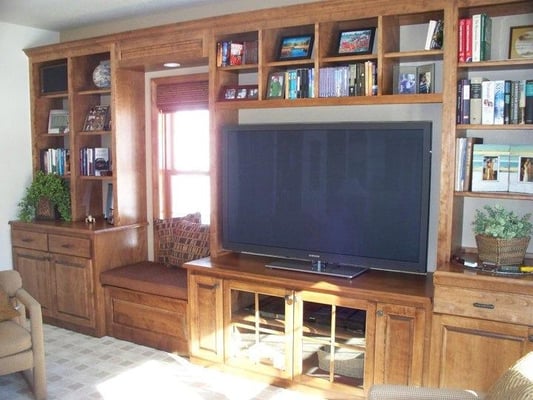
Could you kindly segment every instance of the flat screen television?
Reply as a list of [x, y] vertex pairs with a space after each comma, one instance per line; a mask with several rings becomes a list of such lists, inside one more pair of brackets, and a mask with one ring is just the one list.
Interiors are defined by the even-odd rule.
[[360, 122], [304, 124], [256, 124], [227, 126], [222, 129], [222, 222], [222, 246], [227, 250], [279, 257], [283, 260], [295, 260], [322, 265], [358, 266], [368, 268], [417, 273], [427, 273], [432, 125], [430, 121]]

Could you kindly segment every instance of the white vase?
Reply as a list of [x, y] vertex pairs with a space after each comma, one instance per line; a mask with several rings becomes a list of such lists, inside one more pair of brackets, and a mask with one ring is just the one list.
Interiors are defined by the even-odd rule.
[[105, 60], [100, 62], [100, 64], [94, 69], [93, 74], [93, 81], [95, 85], [99, 88], [109, 88], [111, 85], [111, 81], [110, 60]]

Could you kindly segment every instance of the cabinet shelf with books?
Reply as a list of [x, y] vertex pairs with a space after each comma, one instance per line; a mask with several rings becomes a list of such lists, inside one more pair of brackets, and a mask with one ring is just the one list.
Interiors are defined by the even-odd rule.
[[[467, 231], [466, 224], [473, 209], [477, 209], [488, 203], [499, 202], [518, 212], [523, 212], [533, 199], [533, 178], [531, 182], [524, 171], [524, 162], [533, 156], [533, 137], [531, 133], [532, 125], [524, 121], [524, 104], [520, 105], [520, 82], [524, 85], [527, 80], [533, 79], [533, 58], [510, 58], [511, 34], [511, 27], [525, 25], [533, 19], [533, 3], [526, 1], [512, 1], [500, 2], [484, 1], [480, 2], [466, 2], [458, 10], [458, 35], [452, 39], [457, 40], [457, 52], [455, 56], [457, 76], [457, 104], [456, 123], [452, 130], [456, 139], [472, 137], [482, 138], [482, 144], [479, 143], [477, 161], [473, 159], [473, 167], [477, 172], [473, 171], [472, 180], [476, 181], [475, 185], [467, 190], [454, 191], [453, 206], [456, 210], [455, 217], [450, 216], [453, 226], [463, 226], [463, 232]], [[461, 19], [469, 19], [478, 14], [486, 14], [492, 29], [488, 33], [490, 46], [485, 50], [489, 53], [478, 61], [461, 59]], [[496, 157], [498, 183], [492, 186], [491, 178], [484, 173], [489, 169], [485, 163], [491, 161], [494, 155], [489, 149], [508, 145], [510, 150], [508, 157], [503, 155]], [[459, 92], [461, 80], [469, 86], [468, 100], [463, 100]], [[461, 242], [460, 231], [451, 234], [451, 243]], [[473, 240], [462, 238], [464, 244]], [[460, 104], [467, 104], [467, 112]], [[491, 85], [496, 93], [491, 93]], [[460, 160], [455, 158], [456, 165]], [[475, 45], [471, 41], [470, 48]], [[470, 40], [474, 41], [473, 34]], [[530, 246], [528, 253], [532, 251]]]
[[[69, 42], [26, 50], [31, 65], [32, 147], [33, 171], [50, 170], [43, 163], [43, 156], [53, 160], [57, 157], [68, 164], [63, 166], [70, 187], [73, 222], [84, 221], [88, 214], [100, 220], [106, 216], [109, 184], [113, 186], [111, 203], [114, 209], [114, 225], [125, 225], [145, 220], [146, 212], [144, 175], [131, 161], [132, 156], [142, 164], [144, 159], [144, 99], [144, 73], [139, 70], [121, 70], [117, 67], [116, 50], [114, 42], [103, 39], [69, 43]], [[81, 153], [84, 148], [104, 148], [108, 150], [112, 172], [107, 172], [102, 176], [85, 176], [80, 169]], [[62, 90], [42, 94], [41, 72], [51, 66], [61, 66]], [[47, 133], [50, 110], [68, 111], [68, 130], [54, 129], [60, 133]], [[92, 130], [87, 130], [86, 122], [89, 111], [96, 106], [107, 106], [108, 117], [106, 125], [91, 125]], [[68, 157], [61, 154], [62, 149], [68, 150]]]

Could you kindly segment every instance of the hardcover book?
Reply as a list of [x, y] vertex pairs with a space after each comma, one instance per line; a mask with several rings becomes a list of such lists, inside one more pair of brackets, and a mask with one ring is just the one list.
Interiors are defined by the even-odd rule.
[[511, 192], [526, 193], [533, 194], [533, 145], [510, 145], [509, 170], [509, 191]]
[[495, 86], [493, 81], [482, 81], [482, 124], [487, 124], [491, 125], [494, 124], [494, 99], [495, 101], [494, 92]]
[[481, 77], [471, 77], [470, 82], [470, 124], [482, 124], [482, 82], [486, 80], [485, 78]]
[[505, 80], [495, 80], [494, 83], [494, 125], [503, 125], [504, 123], [505, 94]]
[[524, 97], [525, 103], [524, 120], [525, 124], [533, 124], [533, 80], [526, 80], [524, 87]]
[[509, 187], [509, 156], [510, 146], [501, 144], [474, 144], [473, 149], [472, 187], [472, 191], [508, 191]]
[[94, 176], [104, 176], [108, 174], [110, 168], [109, 148], [94, 148], [93, 155], [94, 153]]

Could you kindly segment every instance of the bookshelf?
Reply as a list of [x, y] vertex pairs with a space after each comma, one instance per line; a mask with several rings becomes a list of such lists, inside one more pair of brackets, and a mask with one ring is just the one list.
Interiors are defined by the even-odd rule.
[[[135, 157], [135, 164], [144, 165], [144, 104], [140, 94], [144, 93], [144, 75], [141, 71], [121, 70], [116, 67], [116, 54], [114, 42], [110, 41], [89, 46], [82, 49], [68, 43], [61, 45], [25, 50], [30, 58], [31, 70], [33, 171], [43, 170], [43, 153], [48, 149], [65, 149], [67, 161], [61, 175], [70, 183], [73, 221], [84, 221], [88, 214], [98, 219], [105, 219], [109, 213], [107, 196], [109, 188], [113, 186], [112, 201], [114, 212], [114, 224], [119, 225], [144, 221], [146, 217], [145, 181], [144, 174], [132, 161], [130, 157]], [[58, 64], [67, 64], [67, 90], [62, 92], [41, 93], [42, 68]], [[84, 172], [81, 167], [83, 153], [86, 148], [108, 148], [110, 163], [110, 172], [100, 175]], [[50, 110], [64, 110], [68, 112], [68, 129], [59, 133], [47, 133]], [[111, 63], [111, 83], [109, 87], [99, 88], [93, 81], [93, 72], [100, 63], [107, 60]], [[108, 123], [94, 129], [89, 129], [85, 126], [89, 110], [101, 106], [108, 108]]]

